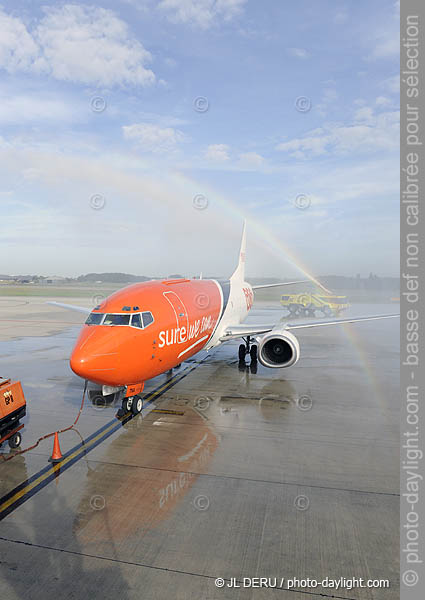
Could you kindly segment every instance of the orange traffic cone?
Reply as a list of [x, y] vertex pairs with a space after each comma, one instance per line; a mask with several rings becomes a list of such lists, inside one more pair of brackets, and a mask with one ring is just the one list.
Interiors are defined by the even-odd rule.
[[49, 462], [56, 463], [60, 462], [63, 458], [60, 447], [59, 443], [58, 434], [56, 431], [55, 433], [52, 457], [49, 458]]

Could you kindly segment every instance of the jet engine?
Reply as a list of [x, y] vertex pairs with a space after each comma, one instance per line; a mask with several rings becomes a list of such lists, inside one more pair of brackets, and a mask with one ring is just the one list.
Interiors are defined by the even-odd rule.
[[263, 366], [271, 368], [281, 368], [293, 366], [298, 361], [300, 354], [300, 348], [298, 340], [292, 333], [284, 329], [275, 329], [262, 337], [259, 343], [258, 354], [258, 359]]

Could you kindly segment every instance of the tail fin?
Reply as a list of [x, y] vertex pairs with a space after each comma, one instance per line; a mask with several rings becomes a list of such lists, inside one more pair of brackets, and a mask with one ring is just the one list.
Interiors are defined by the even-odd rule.
[[231, 278], [243, 281], [245, 278], [245, 265], [246, 243], [246, 221], [244, 221], [241, 241], [238, 264]]

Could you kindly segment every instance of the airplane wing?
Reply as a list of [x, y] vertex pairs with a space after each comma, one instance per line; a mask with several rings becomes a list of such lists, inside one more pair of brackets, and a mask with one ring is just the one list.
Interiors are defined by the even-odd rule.
[[376, 315], [365, 317], [356, 317], [350, 318], [329, 320], [325, 320], [313, 322], [309, 322], [289, 324], [286, 325], [286, 329], [290, 330], [295, 329], [307, 328], [314, 327], [339, 324], [360, 322], [365, 321], [377, 320], [389, 318], [395, 318], [401, 316], [398, 314], [390, 314], [386, 315]]
[[305, 283], [311, 283], [311, 281], [307, 279], [307, 280], [284, 282], [268, 284], [260, 285], [255, 285], [251, 286], [253, 290], [263, 289], [275, 287], [285, 286], [294, 284]]
[[52, 301], [48, 301], [47, 304], [48, 304], [60, 307], [66, 309], [75, 311], [86, 314], [90, 314], [92, 309], [83, 307], [63, 303]]
[[220, 341], [226, 341], [231, 339], [235, 339], [248, 336], [254, 336], [266, 333], [274, 329], [275, 325], [257, 325], [243, 324], [241, 325], [230, 326], [226, 328], [223, 336], [220, 337]]
[[[341, 319], [336, 319], [316, 321], [297, 322], [293, 324], [287, 323], [282, 323], [282, 329], [292, 330], [330, 325], [337, 325], [346, 323], [350, 323], [400, 317], [400, 314], [389, 314], [387, 315], [376, 315], [364, 317], [357, 317]], [[231, 339], [235, 339], [248, 336], [257, 336], [269, 332], [278, 327], [277, 325], [261, 325], [240, 324], [232, 326], [228, 326], [219, 341], [226, 341]]]

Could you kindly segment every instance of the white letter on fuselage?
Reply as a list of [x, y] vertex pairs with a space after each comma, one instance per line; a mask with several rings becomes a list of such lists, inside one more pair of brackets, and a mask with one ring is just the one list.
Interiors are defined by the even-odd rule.
[[159, 334], [160, 343], [159, 343], [158, 347], [160, 348], [164, 346], [165, 344], [165, 332], [163, 331], [162, 330]]

